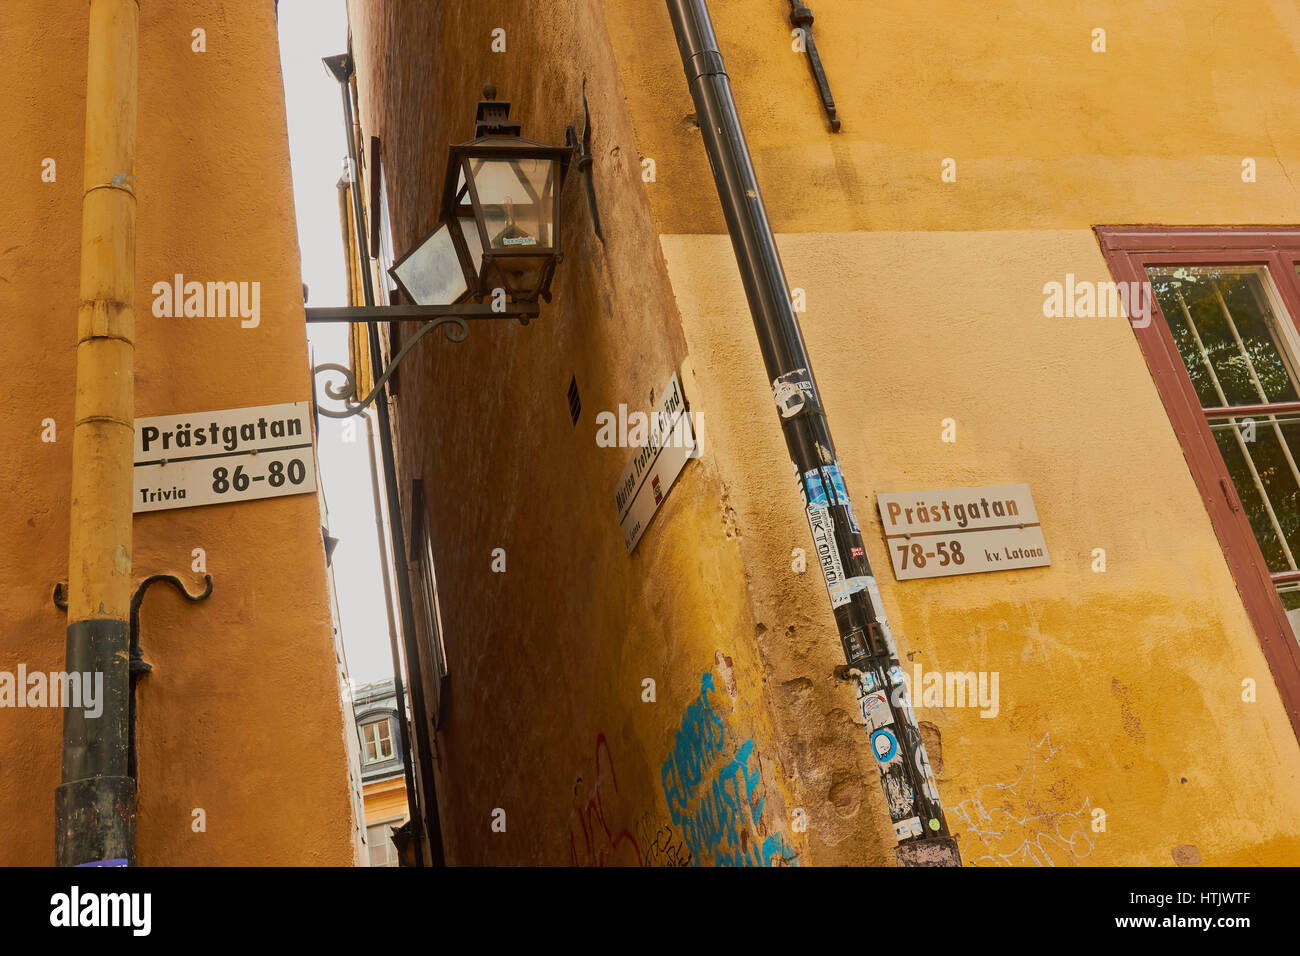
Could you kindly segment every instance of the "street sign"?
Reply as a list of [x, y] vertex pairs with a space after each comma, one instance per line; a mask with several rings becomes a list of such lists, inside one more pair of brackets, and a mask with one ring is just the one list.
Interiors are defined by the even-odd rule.
[[883, 494], [876, 498], [895, 575], [898, 581], [1044, 566], [1051, 563], [1028, 484]]
[[615, 501], [627, 552], [632, 553], [649, 523], [688, 460], [698, 455], [695, 439], [678, 378], [675, 371], [655, 412], [649, 417], [648, 427], [641, 429], [645, 434], [645, 443], [634, 445], [639, 451], [628, 464], [616, 487]]
[[314, 492], [316, 483], [310, 424], [310, 403], [292, 403], [135, 419], [133, 512], [137, 513]]

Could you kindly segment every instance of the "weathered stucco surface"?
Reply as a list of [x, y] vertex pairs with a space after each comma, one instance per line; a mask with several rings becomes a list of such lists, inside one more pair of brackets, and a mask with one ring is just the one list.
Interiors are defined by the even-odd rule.
[[[364, 134], [381, 136], [398, 255], [432, 228], [448, 144], [472, 138], [474, 107], [484, 82], [493, 82], [531, 139], [563, 143], [565, 125], [581, 123], [581, 77], [588, 76], [604, 246], [591, 233], [582, 182], [572, 169], [565, 192], [566, 256], [553, 288], [554, 300], [532, 324], [478, 323], [461, 346], [430, 340], [404, 362], [399, 403], [403, 505], [410, 520], [410, 479], [422, 477], [428, 496], [451, 686], [438, 745], [440, 794], [449, 863], [665, 862], [682, 859], [682, 827], [671, 820], [663, 768], [676, 749], [703, 774], [688, 799], [693, 814], [719, 778], [751, 809], [718, 807], [739, 830], [698, 840], [706, 863], [730, 854], [763, 855], [762, 842], [776, 838], [793, 853], [800, 844], [783, 797], [786, 772], [777, 762], [733, 513], [711, 460], [688, 464], [633, 556], [625, 553], [614, 503], [614, 488], [633, 450], [597, 447], [595, 415], [599, 410], [645, 410], [686, 356], [682, 337], [597, 3], [571, 5], [496, 3], [350, 3]], [[482, 38], [481, 57], [449, 58], [437, 53], [446, 37]], [[583, 411], [576, 427], [569, 419], [567, 388], [576, 375]], [[491, 29], [507, 29], [507, 54], [491, 54]], [[506, 549], [506, 573], [491, 571], [493, 548]], [[506, 810], [506, 832], [491, 832], [492, 813]], [[642, 700], [646, 678], [656, 681], [655, 702]], [[690, 401], [694, 387], [687, 367], [683, 385]], [[769, 844], [767, 859], [785, 858]]]
[[[1206, 861], [1285, 863], [1297, 854], [1295, 781], [1300, 759], [1287, 718], [1180, 449], [1124, 318], [1043, 319], [1040, 276], [1075, 272], [1080, 280], [1105, 280], [1105, 265], [1090, 230], [950, 233], [805, 233], [778, 237], [786, 268], [808, 292], [809, 310], [802, 323], [905, 671], [998, 672], [999, 710], [986, 718], [977, 707], [920, 708], [917, 717], [937, 734], [942, 761], [931, 756], [950, 821], [969, 863], [1170, 864], [1173, 845], [1195, 844]], [[721, 473], [751, 476], [731, 483], [757, 615], [768, 627], [760, 646], [777, 694], [778, 731], [811, 819], [808, 839], [852, 860], [860, 825], [891, 835], [851, 685], [832, 676], [841, 659], [819, 572], [791, 573], [791, 549], [806, 547], [806, 523], [788, 474], [780, 433], [760, 425], [772, 406], [759, 355], [730, 346], [753, 334], [738, 275], [722, 277], [702, 265], [728, 253], [726, 236], [663, 236], [663, 245], [693, 354], [717, 357], [695, 364]], [[1053, 561], [1050, 568], [895, 582], [874, 499], [879, 492], [1029, 483]], [[983, 263], [1015, 262], [1018, 274], [990, 273]], [[1258, 702], [1243, 703], [1241, 681], [1258, 683]], [[942, 421], [955, 420], [957, 442], [941, 441]], [[1106, 550], [1106, 573], [1093, 572], [1095, 547]], [[1095, 808], [1107, 813], [1105, 833], [1091, 829]]]
[[[209, 601], [191, 606], [164, 585], [151, 591], [143, 610], [142, 645], [154, 671], [140, 683], [138, 842], [141, 865], [351, 864], [354, 858], [347, 770], [317, 499], [301, 496], [153, 513], [135, 518], [133, 567], [137, 578], [166, 571], [202, 585], [202, 575], [191, 570], [193, 548], [202, 548], [216, 587]], [[137, 168], [136, 413], [139, 417], [308, 400], [310, 392], [281, 78], [273, 6], [260, 0], [142, 4]], [[66, 581], [86, 66], [86, 4], [69, 0], [19, 0], [7, 5], [0, 30], [12, 82], [6, 95], [11, 146], [0, 157], [0, 314], [5, 317], [7, 343], [0, 353], [0, 436], [6, 455], [0, 471], [0, 669], [58, 670], [63, 667], [65, 619], [49, 600], [55, 582]], [[60, 777], [61, 711], [0, 709], [0, 864], [49, 865], [54, 859], [54, 792]], [[261, 325], [245, 330], [237, 319], [154, 318], [151, 285], [180, 272], [193, 280], [261, 281]], [[191, 52], [191, 30], [206, 29], [207, 53]], [[43, 158], [55, 158], [57, 181], [41, 182]], [[57, 442], [42, 443], [42, 420], [55, 419]], [[206, 832], [192, 831], [194, 809], [206, 810]]]
[[[1125, 319], [1044, 319], [1044, 282], [1110, 278], [1089, 228], [1106, 222], [1255, 223], [1297, 218], [1300, 199], [1287, 176], [1300, 136], [1277, 106], [1300, 87], [1300, 19], [1287, 3], [1100, 3], [1083, 15], [1017, 2], [995, 17], [959, 1], [870, 10], [852, 0], [818, 1], [816, 35], [846, 127], [827, 134], [805, 58], [792, 50], [786, 0], [716, 0], [710, 5], [790, 282], [808, 295], [802, 324], [905, 669], [1000, 672], [1000, 710], [920, 709], [944, 803], [968, 864], [1173, 864], [1175, 846], [1195, 845], [1205, 863], [1285, 863], [1297, 859], [1300, 752], [1157, 393]], [[707, 673], [721, 712], [734, 679], [737, 730], [727, 744], [754, 739], [769, 799], [762, 818], [807, 863], [892, 863], [894, 841], [817, 569], [792, 571], [792, 549], [811, 547], [663, 3], [350, 2], [363, 127], [382, 138], [398, 254], [430, 230], [448, 143], [468, 139], [481, 83], [494, 82], [531, 138], [559, 143], [565, 124], [581, 124], [581, 76], [587, 76], [604, 247], [591, 236], [581, 182], [566, 187], [566, 247], [553, 302], [531, 326], [479, 325], [464, 346], [430, 342], [405, 366], [400, 404], [404, 503], [413, 476], [428, 489], [452, 687], [439, 748], [444, 824], [451, 862], [646, 862], [672, 812], [661, 774]], [[1030, 484], [1054, 562], [1046, 569], [895, 583], [875, 514], [875, 493], [1020, 482]], [[596, 411], [643, 407], [676, 367], [705, 426], [706, 456], [687, 468], [630, 560], [623, 552], [611, 497], [629, 452], [595, 447]], [[583, 418], [570, 426], [565, 392], [576, 374]], [[1241, 158], [1257, 159], [1258, 183], [1241, 182]], [[490, 572], [494, 547], [507, 549], [508, 572]], [[1091, 52], [1091, 30], [1107, 29], [1107, 53]], [[493, 809], [507, 809], [507, 833], [490, 831]], [[1258, 682], [1258, 702], [1242, 702], [1242, 679]], [[658, 681], [657, 702], [641, 701], [644, 677]], [[957, 182], [940, 181], [943, 159], [956, 159]], [[1107, 572], [1092, 572], [1093, 548], [1107, 550]], [[940, 441], [944, 418], [957, 422], [957, 442]], [[657, 181], [642, 182], [641, 160], [654, 159]], [[506, 30], [506, 51], [492, 52], [493, 28]]]

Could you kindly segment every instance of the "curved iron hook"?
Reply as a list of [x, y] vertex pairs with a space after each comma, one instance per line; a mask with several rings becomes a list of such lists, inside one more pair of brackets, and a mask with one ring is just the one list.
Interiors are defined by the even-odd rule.
[[133, 674], [148, 672], [151, 668], [143, 659], [139, 641], [140, 611], [147, 590], [155, 583], [166, 582], [172, 584], [182, 597], [191, 602], [199, 602], [209, 597], [213, 590], [213, 580], [211, 574], [205, 574], [205, 589], [200, 595], [191, 595], [180, 578], [175, 575], [159, 573], [149, 576], [138, 585], [130, 603], [130, 669]]
[[[197, 596], [190, 595], [181, 580], [176, 575], [156, 574], [146, 579], [139, 585], [130, 605], [131, 619], [136, 622], [145, 591], [151, 585], [163, 580], [170, 581], [187, 600], [195, 602], [205, 599], [212, 593], [213, 585], [211, 574], [205, 574], [205, 591]], [[69, 607], [64, 595], [62, 582], [57, 582], [53, 589], [52, 599], [57, 608], [64, 610]]]
[[138, 585], [130, 603], [130, 623], [129, 662], [130, 685], [128, 755], [128, 775], [137, 778], [136, 710], [136, 685], [139, 679], [152, 670], [151, 665], [144, 660], [139, 638], [141, 606], [147, 590], [155, 583], [167, 581], [188, 601], [197, 603], [209, 597], [213, 590], [213, 580], [211, 574], [204, 573], [205, 589], [201, 594], [195, 595], [190, 594], [181, 579], [175, 575], [161, 573], [148, 576]]
[[[168, 582], [188, 601], [197, 603], [208, 598], [213, 593], [213, 580], [211, 574], [204, 574], [205, 588], [201, 594], [190, 594], [182, 580], [176, 575], [160, 573], [148, 576], [137, 587], [129, 604], [129, 660], [130, 690], [128, 716], [129, 721], [128, 744], [128, 776], [137, 777], [136, 720], [136, 685], [139, 679], [151, 670], [151, 665], [144, 660], [139, 638], [141, 607], [147, 590], [155, 583]], [[66, 611], [68, 606], [62, 582], [57, 582], [54, 587], [52, 597], [56, 607]]]

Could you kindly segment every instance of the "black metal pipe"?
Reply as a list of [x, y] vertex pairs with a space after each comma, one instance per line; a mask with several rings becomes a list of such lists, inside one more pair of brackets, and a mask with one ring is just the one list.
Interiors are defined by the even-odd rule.
[[124, 860], [124, 865], [135, 866], [136, 780], [128, 772], [130, 739], [128, 646], [130, 641], [128, 622], [108, 619], [82, 620], [66, 626], [66, 674], [82, 674], [82, 681], [102, 674], [101, 713], [91, 717], [81, 705], [64, 708], [62, 762], [62, 781], [56, 790], [56, 862], [59, 867]]
[[[419, 655], [406, 554], [406, 546], [397, 479], [390, 418], [386, 400], [379, 400], [375, 405], [387, 500], [389, 523], [403, 637], [408, 667], [418, 673]], [[408, 681], [411, 692], [412, 714], [424, 817], [418, 821], [417, 847], [427, 842], [432, 865], [441, 866], [445, 863], [437, 801], [428, 713], [421, 680]], [[359, 169], [349, 80], [355, 68], [350, 53], [324, 58], [325, 66], [339, 82], [342, 97], [348, 153], [353, 179], [352, 198], [365, 306], [373, 308], [376, 304], [370, 270], [363, 201], [357, 186]], [[378, 325], [368, 324], [368, 340], [372, 375], [377, 381], [383, 373]]]
[[[398, 714], [398, 725], [402, 738], [401, 742], [409, 816], [412, 821], [420, 819], [419, 802], [414, 779], [414, 761], [410, 758], [412, 742], [403, 677], [404, 671], [393, 605], [393, 594], [386, 537], [383, 530], [382, 504], [375, 453], [375, 434], [371, 416], [363, 413], [359, 416], [365, 421], [376, 529], [385, 599], [385, 605], [394, 678], [395, 702]], [[417, 852], [417, 866], [422, 856], [421, 841], [417, 839], [415, 845]]]
[[666, 0], [702, 134], [788, 448], [794, 464], [840, 638], [872, 741], [902, 865], [961, 865], [955, 841], [950, 836], [893, 643], [842, 474], [802, 336], [790, 302], [789, 291], [705, 0]]

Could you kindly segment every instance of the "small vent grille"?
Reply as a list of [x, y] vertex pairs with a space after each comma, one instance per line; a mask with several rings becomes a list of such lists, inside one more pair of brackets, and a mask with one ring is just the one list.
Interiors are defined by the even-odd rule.
[[575, 375], [571, 380], [568, 390], [568, 401], [570, 414], [572, 422], [576, 427], [581, 411], [581, 404], [580, 397]]

